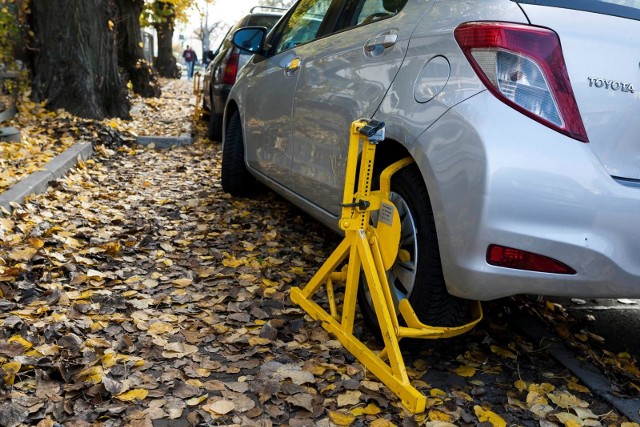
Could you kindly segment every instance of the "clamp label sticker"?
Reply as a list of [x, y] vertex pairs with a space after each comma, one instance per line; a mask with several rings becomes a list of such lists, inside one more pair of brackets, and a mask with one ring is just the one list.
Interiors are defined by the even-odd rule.
[[393, 204], [382, 202], [380, 208], [379, 213], [379, 217], [378, 221], [386, 224], [392, 226], [395, 208]]

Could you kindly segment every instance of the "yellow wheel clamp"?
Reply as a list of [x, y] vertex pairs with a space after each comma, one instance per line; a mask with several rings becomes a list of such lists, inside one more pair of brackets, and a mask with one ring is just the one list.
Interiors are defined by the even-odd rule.
[[194, 75], [193, 84], [193, 93], [196, 97], [194, 112], [194, 120], [198, 120], [202, 114], [202, 107], [203, 87], [201, 79], [201, 74], [198, 70]]
[[[324, 329], [334, 334], [344, 347], [393, 392], [399, 397], [406, 408], [413, 413], [425, 412], [426, 396], [411, 385], [399, 346], [400, 339], [405, 338], [435, 339], [453, 337], [469, 331], [483, 318], [480, 302], [475, 302], [472, 309], [473, 322], [457, 327], [436, 327], [423, 324], [418, 318], [407, 299], [400, 300], [398, 307], [406, 326], [400, 326], [386, 273], [394, 263], [399, 251], [401, 228], [399, 214], [390, 199], [391, 176], [414, 161], [408, 157], [391, 165], [380, 174], [380, 191], [371, 191], [376, 145], [384, 139], [384, 122], [359, 120], [352, 123], [351, 128], [341, 217], [338, 224], [345, 233], [345, 238], [304, 288], [293, 287], [290, 298], [316, 320], [320, 320]], [[362, 270], [364, 272], [384, 343], [384, 349], [378, 353], [371, 350], [353, 335], [356, 300]], [[324, 285], [328, 299], [329, 313], [320, 307], [311, 297]], [[333, 287], [336, 282], [345, 283], [342, 311], [338, 311]], [[370, 224], [371, 210], [380, 212], [378, 223], [375, 227]], [[360, 147], [361, 157], [357, 191], [354, 192]]]

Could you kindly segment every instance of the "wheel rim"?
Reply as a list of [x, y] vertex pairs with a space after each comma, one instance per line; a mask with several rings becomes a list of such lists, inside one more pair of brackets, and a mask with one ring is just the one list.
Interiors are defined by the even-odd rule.
[[[395, 206], [398, 212], [401, 223], [401, 234], [398, 255], [393, 265], [387, 273], [387, 279], [391, 288], [393, 298], [396, 306], [401, 299], [409, 299], [414, 289], [416, 274], [416, 263], [418, 256], [417, 231], [414, 218], [410, 209], [407, 203], [402, 196], [392, 191], [390, 195], [390, 200]], [[367, 287], [365, 287], [366, 297], [371, 307], [374, 307]], [[377, 224], [378, 212], [373, 212], [372, 219], [373, 224]]]

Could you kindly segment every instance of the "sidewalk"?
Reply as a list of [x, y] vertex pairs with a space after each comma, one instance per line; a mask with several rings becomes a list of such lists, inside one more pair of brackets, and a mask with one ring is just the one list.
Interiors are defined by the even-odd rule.
[[6, 124], [18, 127], [22, 134], [23, 142], [0, 142], [0, 152], [2, 160], [0, 164], [0, 208], [10, 213], [12, 204], [21, 203], [29, 195], [46, 191], [50, 182], [61, 177], [79, 161], [86, 161], [91, 157], [93, 144], [97, 142], [111, 147], [135, 142], [146, 145], [152, 144], [158, 148], [169, 148], [176, 145], [190, 144], [194, 100], [192, 83], [174, 80], [165, 80], [163, 90], [163, 96], [159, 99], [146, 99], [134, 96], [131, 112], [132, 120], [108, 119], [101, 122], [79, 119], [62, 112], [50, 113], [37, 104], [24, 100], [20, 107], [20, 114]]

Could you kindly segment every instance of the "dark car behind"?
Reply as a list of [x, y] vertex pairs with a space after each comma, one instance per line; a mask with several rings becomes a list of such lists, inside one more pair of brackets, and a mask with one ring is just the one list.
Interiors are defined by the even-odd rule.
[[231, 28], [225, 36], [214, 57], [207, 67], [204, 75], [203, 90], [203, 110], [209, 121], [208, 130], [209, 139], [220, 142], [222, 134], [222, 117], [226, 100], [232, 87], [235, 82], [237, 73], [247, 62], [252, 54], [239, 49], [232, 44], [231, 39], [237, 29], [247, 27], [264, 27], [270, 30], [278, 21], [287, 9], [262, 6], [256, 6], [244, 17]]

